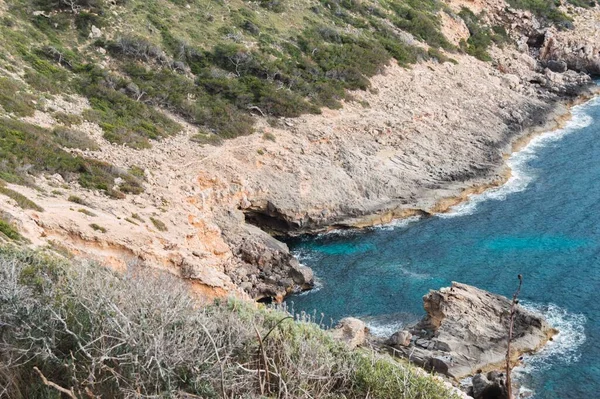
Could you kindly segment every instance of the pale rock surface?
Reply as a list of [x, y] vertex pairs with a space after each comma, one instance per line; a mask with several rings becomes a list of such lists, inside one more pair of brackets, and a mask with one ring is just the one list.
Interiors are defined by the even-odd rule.
[[345, 343], [352, 349], [362, 345], [366, 342], [368, 334], [368, 329], [363, 321], [350, 317], [342, 319], [336, 327], [331, 333], [334, 338], [335, 339]]
[[[489, 293], [471, 286], [454, 282], [451, 287], [443, 288], [438, 291], [432, 291], [423, 297], [424, 308], [427, 313], [423, 320], [410, 330], [414, 337], [414, 342], [408, 347], [396, 346], [402, 353], [416, 363], [457, 379], [474, 374], [478, 369], [488, 369], [502, 365], [505, 360], [511, 301], [502, 296]], [[530, 312], [517, 305], [511, 354], [511, 358], [518, 358], [521, 354], [535, 351], [543, 346], [556, 332], [541, 316]]]
[[412, 335], [409, 331], [403, 330], [402, 330], [395, 333], [388, 339], [387, 344], [391, 346], [401, 346], [408, 347], [411, 343]]

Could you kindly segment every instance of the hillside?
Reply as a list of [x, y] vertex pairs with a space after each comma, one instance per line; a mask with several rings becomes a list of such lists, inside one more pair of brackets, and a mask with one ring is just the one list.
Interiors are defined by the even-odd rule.
[[591, 75], [600, 72], [596, 3], [572, 0], [559, 6], [553, 2], [520, 0], [436, 1], [187, 1], [17, 0], [0, 2], [0, 167], [3, 240], [94, 258], [122, 271], [130, 261], [146, 263], [189, 280], [198, 293], [210, 298], [235, 293], [241, 297], [281, 299], [291, 291], [309, 288], [314, 280], [311, 271], [294, 260], [285, 246], [263, 231], [281, 234], [322, 231], [333, 227], [364, 226], [414, 214], [443, 210], [467, 189], [498, 183], [507, 176], [502, 157], [518, 137], [554, 126], [567, 114], [566, 103], [587, 90]]

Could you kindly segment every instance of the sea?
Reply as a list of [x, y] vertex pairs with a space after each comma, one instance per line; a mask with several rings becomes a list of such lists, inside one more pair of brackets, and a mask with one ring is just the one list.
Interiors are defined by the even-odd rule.
[[341, 317], [352, 316], [364, 320], [374, 334], [384, 337], [424, 317], [422, 298], [430, 289], [438, 289], [457, 281], [510, 297], [518, 286], [518, 274], [524, 275], [520, 302], [526, 307], [542, 313], [560, 333], [540, 352], [525, 357], [522, 364], [514, 371], [522, 396], [537, 399], [585, 399], [600, 398], [600, 98], [572, 108], [572, 119], [561, 129], [537, 136], [507, 160], [513, 174], [504, 185], [471, 197], [444, 214], [400, 220], [391, 224], [361, 231], [338, 231], [316, 236], [299, 237], [287, 243], [299, 261], [313, 269], [317, 278], [316, 289], [287, 298], [287, 307], [296, 313], [306, 312], [326, 326], [334, 325]]

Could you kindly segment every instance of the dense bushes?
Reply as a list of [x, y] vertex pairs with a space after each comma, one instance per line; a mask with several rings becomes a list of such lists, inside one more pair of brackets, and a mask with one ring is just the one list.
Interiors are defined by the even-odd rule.
[[[169, 13], [154, 4], [137, 5], [139, 16], [146, 10], [148, 26], [158, 31], [159, 41], [154, 36], [151, 41], [141, 30], [131, 35], [123, 35], [112, 41], [99, 40], [96, 44], [105, 48], [117, 62], [120, 78], [103, 75], [84, 57], [61, 49], [57, 52], [37, 51], [30, 55], [23, 53], [32, 67], [27, 76], [28, 82], [37, 89], [52, 93], [66, 89], [64, 84], [60, 89], [51, 82], [69, 82], [70, 89], [88, 96], [94, 109], [86, 117], [101, 124], [108, 140], [140, 148], [147, 147], [150, 139], [157, 139], [171, 134], [177, 129], [147, 107], [154, 106], [166, 108], [224, 138], [252, 133], [252, 114], [279, 117], [295, 117], [305, 113], [319, 113], [321, 107], [339, 107], [348, 90], [369, 88], [369, 78], [377, 73], [393, 56], [403, 66], [431, 57], [428, 53], [415, 46], [407, 44], [387, 20], [391, 18], [397, 27], [407, 30], [434, 47], [452, 48], [441, 34], [438, 18], [435, 14], [442, 5], [436, 0], [383, 3], [377, 6], [351, 0], [323, 0], [311, 7], [320, 22], [307, 19], [300, 27], [282, 32], [268, 25], [252, 7], [259, 6], [275, 14], [285, 11], [289, 5], [284, 1], [262, 0], [239, 8], [227, 8], [232, 23], [218, 27], [223, 37], [208, 46], [199, 38], [182, 38], [168, 18]], [[110, 30], [110, 3], [102, 0], [26, 0], [34, 2], [43, 9], [65, 11], [33, 19], [36, 26], [57, 48], [64, 45], [69, 25], [75, 26], [86, 38], [92, 24]], [[241, 45], [241, 32], [254, 37], [256, 46]], [[77, 73], [78, 79], [60, 77], [56, 74], [65, 70]], [[348, 33], [348, 24], [361, 32]], [[175, 1], [178, 6], [183, 6], [183, 2]]]
[[[369, 78], [380, 71], [394, 57], [403, 67], [430, 57], [442, 62], [450, 60], [439, 50], [456, 51], [441, 32], [440, 11], [446, 10], [443, 2], [436, 0], [405, 0], [375, 3], [352, 0], [322, 0], [300, 5], [284, 0], [245, 1], [230, 7], [215, 3], [205, 7], [204, 1], [193, 3], [175, 0], [170, 8], [153, 1], [125, 3], [124, 14], [136, 19], [131, 33], [111, 32], [112, 2], [101, 0], [19, 0], [25, 4], [43, 4], [43, 9], [62, 11], [32, 19], [35, 25], [51, 44], [33, 52], [23, 48], [20, 54], [31, 67], [26, 76], [27, 82], [39, 91], [55, 93], [69, 89], [89, 97], [94, 109], [86, 117], [100, 123], [110, 141], [139, 148], [149, 147], [149, 139], [159, 139], [178, 131], [178, 126], [159, 113], [153, 111], [153, 107], [166, 108], [223, 139], [252, 133], [253, 115], [293, 117], [306, 113], [319, 113], [321, 107], [338, 108], [349, 90], [363, 90], [369, 88]], [[484, 27], [473, 13], [465, 9], [460, 13], [472, 35], [460, 48], [481, 60], [490, 60], [487, 50], [491, 43], [507, 40], [506, 33], [497, 27]], [[559, 24], [566, 21], [552, 0], [510, 0], [511, 5], [532, 10], [536, 15]], [[109, 74], [95, 66], [99, 59], [78, 53], [89, 43], [87, 35], [92, 25], [102, 27], [107, 33], [86, 50], [107, 49], [110, 55], [110, 67], [117, 70]], [[401, 30], [428, 44], [428, 51], [410, 43]], [[75, 46], [69, 27], [76, 27], [81, 34]], [[181, 21], [185, 14], [195, 15], [200, 19]], [[588, 0], [570, 0], [571, 4], [586, 5]], [[21, 15], [30, 18], [30, 10], [21, 9]], [[2, 33], [16, 34], [14, 29]]]
[[[561, 3], [554, 0], [506, 0], [513, 7], [528, 10], [538, 17], [563, 28], [572, 28], [572, 19], [559, 10], [558, 6]], [[580, 0], [568, 0], [568, 3], [578, 6], [588, 7], [595, 5], [596, 2]]]
[[479, 17], [474, 14], [470, 9], [463, 7], [459, 13], [459, 15], [464, 21], [469, 30], [470, 36], [467, 41], [461, 41], [461, 47], [466, 53], [484, 61], [491, 61], [491, 58], [487, 51], [490, 45], [494, 43], [501, 45], [505, 43], [509, 40], [506, 30], [500, 26], [495, 26], [490, 29], [489, 27], [481, 25]]
[[353, 352], [333, 340], [316, 325], [305, 320], [293, 322], [285, 312], [257, 308], [253, 305], [234, 301], [200, 307], [181, 280], [140, 267], [131, 267], [123, 277], [103, 268], [86, 262], [74, 266], [40, 254], [18, 253], [0, 248], [0, 389], [10, 398], [59, 398], [58, 386], [73, 397], [140, 398], [191, 398], [261, 397], [318, 398], [333, 397], [356, 398], [416, 398], [445, 399], [453, 397], [439, 382], [409, 366], [369, 351]]
[[[82, 187], [100, 190], [111, 196], [119, 198], [123, 196], [121, 190], [114, 188], [116, 178], [120, 177], [132, 193], [138, 193], [142, 191], [142, 184], [133, 176], [125, 171], [118, 170], [109, 164], [100, 161], [74, 156], [63, 150], [57, 142], [53, 141], [53, 134], [45, 129], [26, 123], [6, 118], [0, 118], [0, 157], [3, 161], [0, 165], [0, 178], [9, 182], [23, 184], [29, 184], [29, 175], [43, 173], [59, 173], [67, 181], [77, 180]], [[61, 133], [54, 132], [59, 142]]]

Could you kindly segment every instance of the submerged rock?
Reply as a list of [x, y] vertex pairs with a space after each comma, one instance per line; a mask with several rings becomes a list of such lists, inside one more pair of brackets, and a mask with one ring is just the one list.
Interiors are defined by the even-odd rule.
[[[395, 345], [398, 350], [417, 364], [455, 378], [460, 378], [474, 374], [477, 369], [488, 369], [502, 365], [505, 360], [511, 301], [505, 297], [487, 292], [471, 286], [454, 282], [452, 286], [428, 293], [423, 299], [427, 315], [410, 332], [415, 336], [409, 346]], [[532, 352], [543, 346], [556, 331], [550, 327], [542, 317], [517, 306], [511, 356], [516, 359], [523, 353]]]

